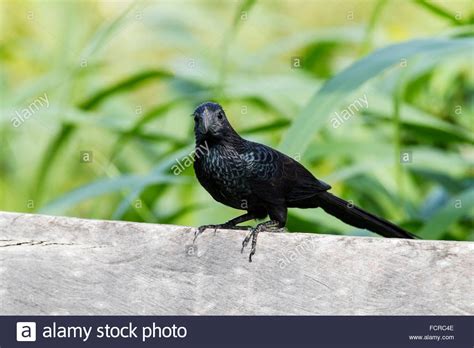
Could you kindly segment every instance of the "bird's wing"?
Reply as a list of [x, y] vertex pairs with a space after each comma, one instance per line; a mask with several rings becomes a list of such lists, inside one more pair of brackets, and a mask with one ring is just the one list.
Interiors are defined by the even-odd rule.
[[309, 197], [313, 196], [319, 192], [326, 191], [331, 188], [329, 185], [317, 179], [302, 165], [290, 157], [265, 145], [249, 142], [246, 150], [240, 155], [246, 167], [245, 171], [253, 193], [263, 197], [271, 197], [275, 199], [280, 198], [290, 201], [300, 200]]

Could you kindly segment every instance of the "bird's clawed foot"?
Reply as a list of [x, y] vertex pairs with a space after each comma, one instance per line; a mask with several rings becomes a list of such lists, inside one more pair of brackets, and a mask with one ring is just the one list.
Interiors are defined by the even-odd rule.
[[247, 230], [253, 228], [250, 226], [237, 226], [232, 224], [226, 223], [223, 224], [219, 224], [205, 225], [198, 227], [198, 228], [195, 232], [193, 243], [193, 245], [197, 238], [197, 237], [207, 229], [213, 229], [215, 233], [218, 229], [232, 229]]
[[275, 221], [269, 221], [262, 223], [258, 224], [255, 228], [251, 228], [249, 232], [245, 238], [242, 243], [241, 253], [244, 253], [243, 252], [245, 248], [248, 244], [251, 238], [252, 241], [251, 246], [251, 250], [249, 256], [249, 262], [252, 262], [252, 258], [256, 251], [256, 249], [258, 233], [264, 231], [273, 231], [278, 227], [279, 223]]
[[226, 224], [215, 225], [209, 224], [211, 225], [205, 225], [199, 226], [194, 235], [193, 244], [194, 244], [198, 236], [202, 233], [207, 229], [214, 229], [215, 232], [218, 228], [224, 228], [223, 226]]
[[219, 229], [236, 229], [240, 230], [245, 229], [249, 230], [249, 231], [242, 243], [241, 254], [245, 248], [251, 240], [251, 250], [249, 256], [249, 262], [252, 262], [252, 258], [256, 251], [257, 239], [259, 232], [266, 231], [279, 231], [284, 224], [280, 224], [278, 221], [272, 220], [258, 224], [256, 227], [246, 226], [237, 226], [232, 220], [223, 224], [209, 225], [204, 225], [199, 227], [195, 232], [193, 243], [196, 241], [197, 237], [207, 229], [213, 229], [215, 233]]
[[252, 228], [246, 236], [242, 243], [241, 253], [243, 253], [244, 250], [250, 240], [250, 239], [255, 232], [255, 228]]
[[261, 224], [260, 224], [256, 226], [257, 227], [251, 229], [245, 238], [242, 243], [241, 253], [244, 253], [243, 252], [245, 248], [248, 244], [250, 240], [252, 238], [251, 249], [249, 256], [249, 262], [252, 262], [252, 257], [255, 253], [256, 252], [256, 248], [258, 233], [262, 231], [263, 230], [261, 226]]

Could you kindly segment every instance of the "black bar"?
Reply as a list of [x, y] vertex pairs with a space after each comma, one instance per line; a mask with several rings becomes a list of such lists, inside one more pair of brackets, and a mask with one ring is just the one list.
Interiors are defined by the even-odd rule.
[[[470, 316], [279, 316], [84, 316], [0, 316], [0, 348], [21, 347], [138, 347], [145, 346], [168, 347], [392, 347], [450, 347], [474, 347], [473, 331], [474, 317]], [[36, 322], [36, 342], [17, 342], [17, 322]], [[114, 338], [96, 337], [102, 333], [115, 336], [122, 326], [122, 335], [131, 337]], [[60, 336], [66, 331], [60, 327], [68, 327], [70, 338], [49, 338], [50, 334]], [[20, 335], [27, 336], [32, 333], [28, 328], [20, 324]], [[144, 338], [153, 331], [153, 322], [155, 326], [155, 337]], [[131, 327], [134, 335], [128, 332]], [[418, 337], [410, 340], [409, 336]], [[439, 341], [434, 340], [439, 336]]]

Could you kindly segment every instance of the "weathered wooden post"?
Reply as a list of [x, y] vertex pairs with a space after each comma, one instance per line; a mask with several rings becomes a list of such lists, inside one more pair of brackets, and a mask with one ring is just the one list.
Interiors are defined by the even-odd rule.
[[189, 227], [95, 220], [0, 212], [0, 314], [123, 314], [176, 315], [197, 314], [291, 314], [438, 315], [474, 315], [473, 271], [474, 267], [474, 243], [353, 237], [295, 233], [261, 233], [257, 253], [252, 264], [247, 261], [247, 254], [239, 254], [244, 231], [205, 232], [193, 247], [193, 228]]

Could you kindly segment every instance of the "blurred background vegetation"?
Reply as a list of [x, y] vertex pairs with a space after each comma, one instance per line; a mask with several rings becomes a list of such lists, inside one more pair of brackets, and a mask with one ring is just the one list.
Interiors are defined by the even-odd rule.
[[[0, 131], [0, 210], [110, 219], [192, 225], [223, 222], [239, 213], [214, 201], [195, 180], [192, 166], [175, 176], [172, 167], [193, 151], [193, 122], [190, 115], [198, 103], [211, 99], [222, 104], [234, 126], [243, 136], [278, 148], [301, 161], [317, 176], [332, 185], [335, 193], [428, 239], [473, 240], [474, 197], [473, 172], [474, 69], [473, 34], [474, 13], [472, 1], [409, 1], [301, 0], [247, 1], [188, 0], [182, 1], [33, 1], [1, 1], [0, 86], [1, 106]], [[354, 229], [317, 210], [291, 210], [287, 227], [291, 231], [360, 235], [371, 233]], [[365, 95], [369, 104], [335, 129], [330, 119]], [[401, 152], [410, 154], [411, 163], [400, 163]], [[15, 126], [15, 116], [32, 114]], [[38, 103], [42, 95], [49, 103]]]

